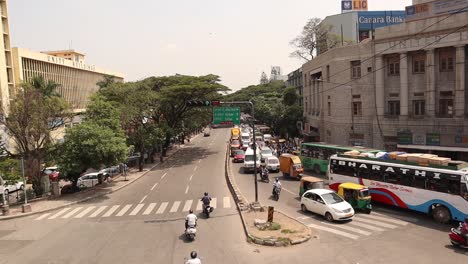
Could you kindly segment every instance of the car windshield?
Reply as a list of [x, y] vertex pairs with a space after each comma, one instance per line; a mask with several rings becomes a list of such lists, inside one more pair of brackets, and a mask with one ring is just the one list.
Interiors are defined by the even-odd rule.
[[233, 140], [231, 144], [235, 145], [239, 145], [239, 141], [237, 140]]
[[243, 150], [239, 150], [235, 152], [235, 155], [244, 155], [244, 151]]
[[[246, 157], [245, 155], [245, 160], [246, 162], [253, 161], [254, 161], [254, 155], [247, 155]], [[258, 158], [257, 160], [259, 160]]]
[[343, 199], [335, 193], [327, 193], [322, 195], [323, 200], [328, 204], [334, 204], [338, 203], [343, 202]]
[[262, 155], [272, 155], [272, 151], [269, 149], [263, 149], [262, 151]]
[[274, 159], [269, 159], [268, 162], [270, 164], [278, 164], [279, 163], [278, 160]]

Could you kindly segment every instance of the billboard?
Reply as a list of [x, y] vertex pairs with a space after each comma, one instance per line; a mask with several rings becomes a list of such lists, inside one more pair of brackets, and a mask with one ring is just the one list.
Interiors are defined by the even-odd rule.
[[368, 1], [366, 0], [342, 0], [341, 5], [342, 13], [354, 11], [367, 11], [368, 9]]
[[411, 21], [433, 17], [437, 16], [446, 15], [457, 13], [468, 12], [468, 0], [436, 0], [436, 1], [409, 6], [406, 7], [406, 21]]
[[375, 29], [381, 27], [388, 26], [405, 22], [406, 16], [405, 11], [370, 11], [366, 12], [358, 12], [358, 17], [359, 31]]

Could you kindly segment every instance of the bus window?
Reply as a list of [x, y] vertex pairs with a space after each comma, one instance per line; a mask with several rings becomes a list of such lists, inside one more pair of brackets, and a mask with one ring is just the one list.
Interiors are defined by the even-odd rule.
[[400, 177], [398, 175], [391, 173], [384, 173], [384, 177], [385, 181], [386, 182], [394, 184], [400, 184]]
[[414, 176], [414, 178], [412, 186], [416, 188], [422, 189], [426, 189], [426, 178], [424, 177]]
[[[402, 175], [400, 176], [401, 178], [401, 184], [406, 186], [410, 186], [408, 187], [414, 186], [413, 184], [413, 180], [411, 176], [409, 175]], [[426, 188], [424, 186], [424, 184], [422, 188]]]
[[448, 180], [448, 191], [450, 194], [459, 195], [460, 195], [460, 182], [455, 180]]
[[464, 199], [468, 201], [468, 189], [466, 183], [461, 183], [461, 195]]

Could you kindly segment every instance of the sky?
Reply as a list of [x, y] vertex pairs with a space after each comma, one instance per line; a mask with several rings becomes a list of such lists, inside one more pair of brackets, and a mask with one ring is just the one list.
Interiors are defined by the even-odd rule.
[[[123, 73], [126, 81], [135, 81], [151, 76], [164, 76], [177, 74], [196, 75], [216, 74], [220, 76], [222, 84], [234, 90], [259, 83], [262, 71], [269, 73], [272, 66], [280, 66], [284, 75], [302, 66], [303, 61], [288, 56], [294, 49], [288, 43], [300, 33], [307, 20], [314, 17], [323, 18], [341, 12], [341, 0], [237, 0], [233, 1], [219, 0], [132, 0], [8, 0], [8, 8], [11, 42], [12, 46], [26, 48], [36, 51], [74, 49], [87, 55], [85, 63], [105, 69]], [[369, 10], [404, 10], [405, 6], [411, 5], [412, 0], [368, 0]]]

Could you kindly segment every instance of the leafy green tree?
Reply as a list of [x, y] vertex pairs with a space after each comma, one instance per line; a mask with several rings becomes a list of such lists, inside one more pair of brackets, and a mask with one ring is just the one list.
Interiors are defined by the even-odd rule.
[[21, 172], [21, 168], [20, 161], [16, 159], [10, 158], [6, 158], [0, 161], [0, 173], [5, 181], [10, 181], [21, 180], [21, 176], [22, 176]]
[[105, 75], [102, 80], [96, 83], [99, 86], [100, 90], [106, 89], [107, 88], [113, 84], [115, 83], [115, 77], [111, 75]]
[[15, 144], [15, 152], [19, 155], [24, 157], [25, 161], [25, 172], [32, 178], [33, 188], [37, 196], [42, 195], [43, 189], [41, 182], [41, 165], [46, 153], [47, 148], [54, 142], [50, 132], [63, 128], [65, 122], [71, 117], [68, 104], [56, 91], [58, 85], [51, 81], [45, 80], [42, 76], [34, 77], [30, 82], [22, 83], [22, 89], [15, 94], [10, 105], [10, 111], [7, 118], [0, 120], [0, 124], [4, 125], [6, 133], [12, 138]]
[[299, 97], [297, 94], [296, 89], [297, 88], [291, 87], [289, 87], [285, 89], [283, 95], [283, 103], [288, 106], [291, 106], [298, 103]]

